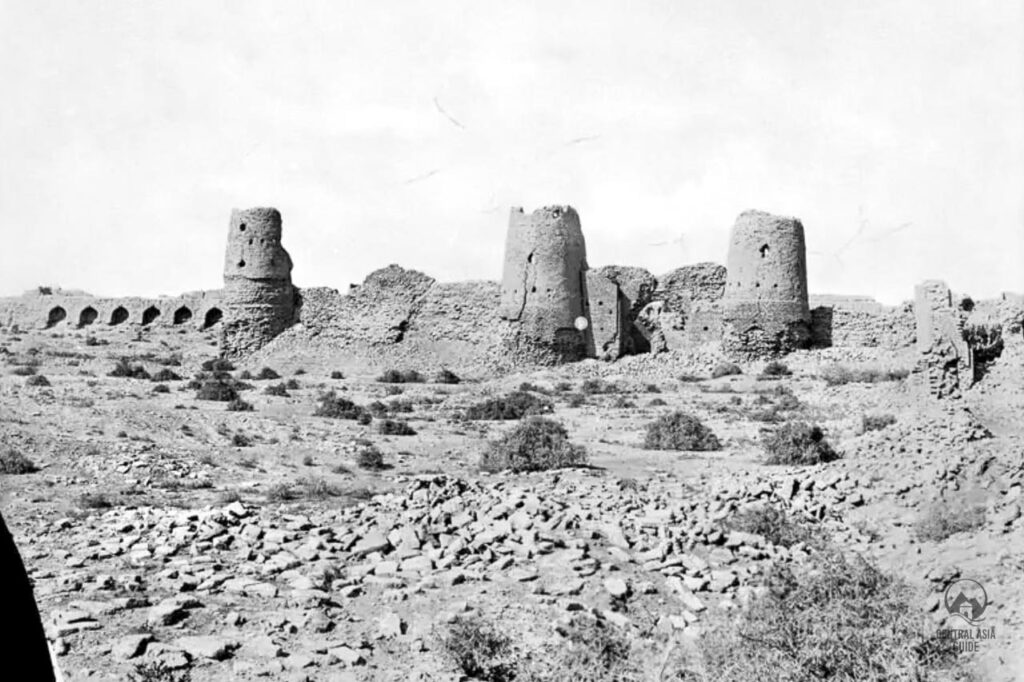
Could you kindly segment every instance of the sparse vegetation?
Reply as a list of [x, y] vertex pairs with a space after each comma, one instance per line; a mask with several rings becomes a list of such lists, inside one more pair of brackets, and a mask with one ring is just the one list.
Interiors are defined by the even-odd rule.
[[26, 381], [26, 386], [35, 387], [48, 387], [52, 385], [45, 375], [38, 374], [29, 377]]
[[152, 381], [161, 383], [171, 381], [179, 381], [183, 378], [173, 371], [165, 367], [157, 371], [151, 378]]
[[439, 638], [439, 648], [443, 656], [459, 671], [470, 678], [490, 682], [509, 682], [517, 677], [517, 656], [511, 638], [478, 616], [460, 618], [448, 626]]
[[583, 447], [570, 442], [567, 431], [561, 423], [544, 417], [532, 416], [516, 426], [496, 441], [491, 442], [481, 457], [480, 466], [482, 470], [493, 472], [509, 469], [516, 472], [545, 470], [585, 465], [587, 461], [586, 451]]
[[195, 397], [200, 400], [230, 402], [238, 399], [238, 387], [237, 380], [225, 373], [221, 373], [199, 380], [199, 386]]
[[711, 375], [712, 378], [720, 378], [725, 376], [738, 375], [742, 374], [742, 369], [737, 364], [729, 362], [719, 362], [713, 369]]
[[885, 414], [869, 415], [865, 414], [862, 418], [862, 431], [867, 432], [881, 430], [897, 422], [897, 418], [891, 414], [887, 413]]
[[170, 388], [166, 384], [157, 384], [153, 386], [152, 391], [154, 393], [170, 393]]
[[415, 435], [416, 432], [407, 422], [389, 419], [382, 419], [378, 425], [378, 431], [383, 435], [408, 436]]
[[123, 357], [118, 360], [113, 369], [107, 376], [118, 378], [126, 378], [148, 380], [151, 378], [149, 373], [142, 364], [132, 364], [131, 358]]
[[680, 411], [676, 411], [660, 417], [647, 426], [644, 441], [644, 448], [652, 450], [700, 451], [712, 451], [721, 449], [721, 445], [715, 434], [696, 417]]
[[361, 468], [373, 471], [383, 470], [385, 466], [383, 455], [374, 445], [366, 445], [357, 454], [356, 464]]
[[817, 545], [822, 539], [822, 534], [808, 523], [797, 521], [783, 509], [766, 504], [738, 511], [728, 518], [725, 525], [727, 530], [734, 530], [763, 536], [770, 543], [788, 548], [800, 543], [807, 545]]
[[267, 367], [263, 367], [260, 371], [256, 376], [256, 380], [271, 380], [280, 379], [280, 374], [271, 368]]
[[299, 383], [296, 379], [292, 378], [285, 381], [285, 388], [288, 390], [297, 390], [301, 387]]
[[280, 383], [267, 386], [264, 390], [264, 394], [279, 397], [287, 397], [289, 394], [287, 389], [284, 383]]
[[581, 392], [587, 395], [604, 394], [617, 393], [620, 389], [615, 384], [606, 382], [601, 379], [596, 378], [584, 380], [580, 387]]
[[162, 660], [135, 663], [134, 671], [128, 674], [128, 682], [192, 682], [191, 671], [187, 669], [178, 671], [168, 667]]
[[226, 407], [227, 411], [236, 412], [243, 412], [254, 411], [254, 406], [250, 403], [240, 398], [236, 398], [230, 401], [229, 401]]
[[335, 391], [332, 390], [321, 395], [319, 404], [317, 408], [314, 412], [314, 416], [337, 419], [344, 419], [357, 420], [363, 415], [370, 416], [365, 408], [356, 404], [352, 401], [348, 399], [337, 395]]
[[12, 448], [8, 448], [0, 453], [0, 474], [9, 475], [20, 475], [33, 473], [39, 470], [37, 466], [28, 458], [20, 452]]
[[233, 371], [236, 369], [233, 363], [229, 360], [221, 358], [215, 358], [204, 361], [201, 365], [201, 370], [208, 372], [228, 372]]
[[901, 369], [882, 369], [873, 367], [863, 368], [853, 368], [840, 364], [831, 364], [822, 369], [820, 376], [828, 386], [837, 386], [852, 383], [878, 383], [888, 381], [898, 381], [904, 379], [909, 375], [909, 371]]
[[708, 624], [698, 642], [701, 660], [698, 668], [685, 671], [683, 680], [713, 679], [724, 682], [748, 682], [752, 680], [832, 680], [836, 682], [907, 680], [937, 680], [936, 672], [952, 670], [958, 665], [955, 640], [939, 638], [934, 625], [918, 607], [919, 600], [905, 584], [859, 557], [848, 557], [835, 550], [814, 554], [810, 566], [796, 574], [786, 566], [776, 566], [768, 573], [766, 593], [733, 617], [723, 614]]
[[425, 379], [422, 374], [415, 370], [404, 370], [388, 369], [376, 379], [381, 383], [399, 384], [408, 383], [424, 383]]
[[970, 505], [962, 501], [938, 500], [931, 504], [915, 524], [914, 533], [917, 539], [923, 541], [940, 542], [958, 533], [975, 530], [985, 525], [986, 513], [984, 505]]
[[37, 372], [37, 365], [33, 364], [25, 364], [17, 367], [11, 373], [16, 376], [34, 376]]
[[762, 370], [760, 376], [768, 378], [776, 378], [793, 375], [790, 369], [785, 363], [778, 361], [769, 361]]
[[504, 397], [496, 398], [491, 398], [471, 406], [465, 410], [465, 418], [471, 420], [511, 420], [522, 419], [527, 416], [553, 412], [553, 406], [549, 400], [540, 397], [530, 392], [516, 391]]
[[333, 380], [341, 380], [345, 378], [343, 372], [336, 370], [331, 372], [330, 377]]
[[435, 378], [435, 383], [444, 384], [458, 384], [461, 382], [461, 378], [447, 368], [442, 368]]
[[794, 421], [783, 424], [764, 436], [762, 442], [767, 455], [765, 462], [769, 464], [790, 465], [810, 465], [833, 461], [840, 458], [840, 454], [835, 451], [827, 440], [823, 431], [819, 426], [800, 421]]
[[87, 492], [80, 495], [77, 500], [77, 503], [80, 508], [88, 510], [107, 509], [112, 507], [113, 505], [106, 495], [101, 492]]

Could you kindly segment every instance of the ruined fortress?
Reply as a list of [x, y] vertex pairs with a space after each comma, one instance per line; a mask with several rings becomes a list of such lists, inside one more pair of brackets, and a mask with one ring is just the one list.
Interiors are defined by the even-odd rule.
[[285, 349], [301, 354], [305, 348], [368, 362], [403, 362], [425, 366], [486, 367], [500, 371], [526, 366], [559, 364], [589, 358], [612, 361], [627, 355], [711, 348], [736, 361], [768, 360], [804, 348], [873, 348], [916, 351], [917, 371], [931, 395], [949, 397], [976, 381], [1005, 348], [1024, 353], [1024, 298], [1008, 293], [995, 300], [975, 302], [935, 280], [917, 286], [912, 301], [889, 307], [865, 297], [812, 295], [808, 292], [805, 232], [800, 220], [752, 210], [740, 214], [731, 231], [725, 266], [713, 263], [689, 264], [659, 277], [641, 268], [624, 266], [589, 267], [580, 215], [570, 206], [547, 206], [528, 213], [517, 207], [510, 212], [501, 281], [441, 283], [422, 273], [392, 265], [371, 273], [363, 283], [343, 293], [323, 286], [300, 290], [291, 283], [292, 262], [282, 243], [282, 217], [275, 208], [232, 210], [225, 255], [223, 289], [155, 299], [110, 299], [44, 288], [19, 297], [0, 299], [0, 324], [10, 328], [77, 329], [120, 327], [140, 330], [169, 327], [217, 333], [222, 354], [238, 358]]

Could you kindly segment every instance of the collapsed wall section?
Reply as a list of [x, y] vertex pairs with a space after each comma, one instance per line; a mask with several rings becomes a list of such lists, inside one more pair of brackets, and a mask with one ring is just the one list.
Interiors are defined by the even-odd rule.
[[773, 215], [759, 211], [746, 211], [739, 216], [731, 232], [727, 263], [727, 282], [722, 300], [723, 312], [722, 347], [727, 354], [742, 359], [775, 357], [796, 349], [809, 347], [811, 339], [811, 317], [809, 308], [804, 227], [798, 219]]
[[923, 376], [928, 392], [933, 396], [941, 398], [954, 396], [973, 384], [973, 359], [971, 349], [964, 336], [964, 320], [953, 304], [952, 293], [944, 281], [930, 280], [916, 286], [914, 305], [916, 324], [916, 342], [919, 358], [916, 371]]
[[292, 260], [281, 244], [282, 223], [280, 214], [275, 208], [253, 208], [244, 210], [234, 209], [231, 214], [224, 266], [224, 318], [221, 333], [221, 351], [225, 356], [234, 357], [246, 355], [259, 349], [294, 323], [299, 294], [291, 282]]

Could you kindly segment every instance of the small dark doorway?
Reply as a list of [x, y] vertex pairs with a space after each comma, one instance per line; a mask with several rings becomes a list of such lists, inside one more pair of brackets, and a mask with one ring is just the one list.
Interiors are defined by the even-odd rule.
[[160, 310], [155, 307], [156, 306], [151, 306], [143, 311], [142, 318], [142, 325], [148, 325], [154, 322], [161, 314]]
[[122, 306], [119, 306], [113, 310], [111, 315], [109, 325], [118, 325], [127, 321], [129, 317], [129, 313], [127, 309]]
[[47, 319], [47, 328], [53, 327], [55, 325], [66, 319], [67, 315], [66, 311], [63, 307], [57, 306], [50, 310]]
[[191, 319], [193, 315], [192, 311], [187, 306], [182, 306], [175, 311], [173, 317], [173, 324], [178, 325], [183, 324]]
[[205, 313], [203, 329], [207, 329], [215, 325], [221, 321], [223, 315], [221, 310], [218, 308], [211, 308]]
[[93, 307], [89, 306], [82, 310], [79, 316], [78, 325], [80, 328], [94, 323], [98, 316], [98, 312]]

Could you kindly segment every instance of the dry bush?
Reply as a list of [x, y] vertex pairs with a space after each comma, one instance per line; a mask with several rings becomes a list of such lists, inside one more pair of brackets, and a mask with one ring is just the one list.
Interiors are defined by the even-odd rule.
[[545, 470], [585, 465], [587, 461], [586, 449], [571, 443], [565, 427], [557, 421], [537, 416], [531, 416], [503, 435], [499, 440], [491, 442], [481, 456], [480, 466], [483, 471], [495, 472], [509, 469], [516, 472]]
[[11, 448], [8, 448], [0, 454], [0, 474], [13, 475], [29, 474], [38, 471], [38, 467], [28, 458], [21, 453]]
[[778, 361], [771, 361], [765, 365], [760, 376], [765, 377], [775, 377], [790, 376], [792, 372], [785, 363]]
[[26, 381], [26, 386], [35, 387], [48, 387], [52, 385], [45, 375], [38, 374], [29, 377]]
[[142, 364], [132, 364], [130, 358], [123, 357], [118, 360], [113, 369], [107, 376], [118, 378], [130, 378], [147, 380], [151, 378], [150, 375]]
[[330, 372], [330, 378], [333, 380], [340, 380], [345, 378], [343, 372], [337, 370]]
[[346, 398], [338, 396], [336, 392], [332, 390], [321, 395], [320, 399], [320, 403], [314, 412], [314, 416], [329, 418], [358, 420], [363, 415], [369, 415], [365, 408]]
[[712, 451], [721, 449], [721, 445], [715, 434], [696, 417], [679, 411], [661, 416], [647, 426], [643, 447], [650, 450], [703, 451]]
[[250, 403], [240, 398], [236, 398], [228, 402], [226, 407], [227, 411], [238, 412], [243, 412], [254, 411], [254, 406]]
[[742, 374], [742, 369], [737, 364], [729, 362], [719, 362], [713, 369], [711, 375], [712, 378], [718, 378], [726, 376]]
[[909, 370], [895, 369], [886, 370], [878, 368], [853, 368], [837, 363], [826, 366], [821, 372], [820, 376], [828, 386], [836, 386], [851, 383], [878, 383], [888, 381], [898, 381], [904, 379], [909, 375]]
[[203, 400], [229, 402], [238, 399], [238, 384], [236, 380], [229, 375], [221, 373], [213, 376], [208, 376], [201, 379], [197, 375], [197, 380], [199, 384], [196, 395], [196, 399]]
[[280, 374], [271, 368], [267, 367], [263, 367], [260, 371], [255, 378], [258, 380], [271, 380], [280, 379]]
[[279, 397], [287, 397], [289, 394], [285, 384], [283, 383], [279, 383], [268, 386], [264, 389], [264, 394]]
[[955, 640], [940, 639], [930, 619], [918, 607], [920, 600], [900, 579], [883, 572], [860, 557], [846, 557], [834, 549], [813, 555], [810, 564], [797, 575], [784, 565], [772, 568], [767, 577], [767, 592], [733, 617], [723, 614], [709, 621], [697, 643], [701, 659], [695, 667], [682, 672], [676, 679], [745, 682], [752, 680], [829, 680], [833, 682], [876, 682], [949, 679], [960, 671]]
[[510, 637], [480, 617], [476, 616], [459, 619], [447, 626], [438, 638], [440, 651], [443, 657], [465, 676], [486, 682], [508, 682], [517, 678], [518, 656]]
[[235, 366], [230, 360], [219, 358], [215, 358], [204, 361], [201, 365], [201, 370], [208, 372], [229, 372], [235, 370]]
[[617, 393], [621, 390], [616, 384], [607, 382], [601, 379], [586, 379], [581, 385], [580, 391], [586, 395], [609, 394]]
[[435, 377], [434, 383], [445, 384], [457, 384], [461, 383], [461, 378], [447, 368], [442, 368]]
[[862, 420], [862, 432], [881, 430], [897, 422], [897, 418], [891, 414], [887, 413], [878, 415], [863, 415]]
[[170, 388], [165, 384], [160, 383], [153, 386], [152, 391], [154, 393], [170, 393]]
[[383, 455], [374, 445], [368, 445], [361, 449], [357, 455], [356, 464], [361, 468], [374, 471], [382, 470], [386, 468], [384, 461]]
[[761, 442], [768, 456], [764, 463], [786, 465], [810, 465], [838, 460], [841, 455], [832, 448], [820, 427], [799, 421], [785, 423], [764, 436]]
[[377, 378], [377, 381], [381, 383], [399, 384], [406, 383], [425, 383], [425, 378], [417, 370], [402, 370], [390, 369], [385, 371], [382, 375]]
[[551, 402], [532, 393], [521, 391], [516, 391], [500, 398], [491, 398], [466, 408], [465, 418], [471, 420], [510, 420], [521, 419], [527, 416], [553, 412], [553, 406]]
[[915, 524], [914, 529], [915, 537], [921, 541], [941, 542], [955, 534], [975, 530], [984, 526], [986, 518], [986, 511], [984, 505], [970, 505], [963, 501], [947, 500], [938, 500], [932, 503]]
[[178, 381], [182, 379], [182, 377], [173, 371], [165, 367], [156, 372], [151, 378], [152, 381], [162, 383], [170, 381]]
[[810, 545], [817, 545], [823, 539], [820, 531], [805, 522], [797, 521], [782, 509], [768, 505], [761, 505], [739, 511], [728, 517], [725, 523], [726, 529], [761, 535], [770, 543], [787, 548], [799, 543]]
[[416, 431], [404, 421], [388, 419], [384, 419], [379, 422], [378, 427], [379, 433], [383, 435], [409, 436], [416, 435]]

